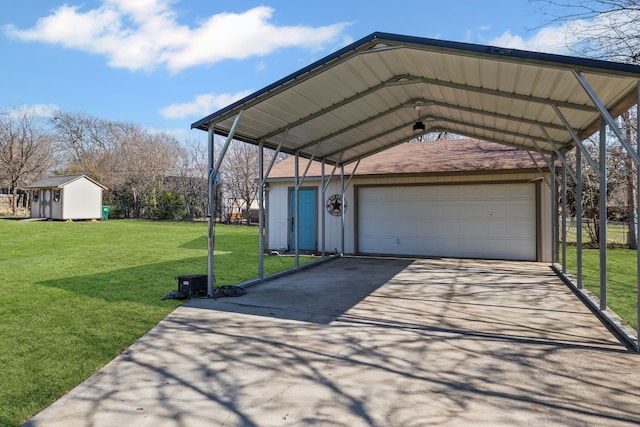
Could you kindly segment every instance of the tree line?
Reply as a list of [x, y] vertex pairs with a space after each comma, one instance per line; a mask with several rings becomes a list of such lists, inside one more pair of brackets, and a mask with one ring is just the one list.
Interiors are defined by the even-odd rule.
[[[172, 134], [147, 130], [134, 123], [105, 120], [82, 113], [58, 112], [50, 118], [39, 117], [24, 108], [5, 112], [0, 115], [0, 188], [10, 195], [13, 214], [18, 214], [27, 204], [26, 187], [37, 180], [53, 175], [84, 174], [106, 186], [103, 203], [110, 206], [110, 217], [125, 218], [166, 219], [172, 220], [205, 218], [208, 213], [207, 154], [207, 142], [179, 141]], [[224, 220], [229, 217], [229, 210], [234, 209], [248, 216], [251, 203], [257, 198], [257, 147], [237, 143], [230, 146], [221, 170], [222, 180], [216, 191], [216, 216]]]

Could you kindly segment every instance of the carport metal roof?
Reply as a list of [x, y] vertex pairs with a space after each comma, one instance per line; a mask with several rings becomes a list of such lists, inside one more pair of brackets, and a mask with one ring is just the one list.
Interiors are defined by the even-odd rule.
[[[295, 154], [295, 191], [299, 190], [307, 171], [299, 180], [298, 157], [321, 161], [324, 199], [324, 163], [343, 166], [430, 132], [443, 131], [540, 152], [551, 171], [551, 179], [543, 178], [553, 192], [560, 180], [562, 223], [558, 226], [556, 197], [552, 197], [552, 264], [557, 273], [573, 284], [567, 273], [567, 175], [576, 182], [576, 198], [582, 199], [582, 155], [599, 176], [600, 194], [606, 194], [606, 125], [616, 136], [639, 168], [640, 155], [613, 119], [640, 102], [640, 66], [580, 58], [382, 33], [374, 33], [289, 76], [192, 124], [192, 128], [209, 131], [209, 212], [213, 212], [213, 184], [229, 143], [235, 139], [284, 152]], [[582, 286], [582, 205], [577, 203], [576, 290], [606, 321], [607, 313], [607, 272], [606, 215], [600, 216], [600, 304], [591, 301]], [[208, 294], [213, 295], [213, 249], [215, 222], [209, 217]], [[581, 141], [600, 130], [600, 163], [596, 163]], [[213, 143], [215, 134], [226, 136], [226, 142], [214, 168]], [[627, 341], [640, 351], [638, 336], [628, 335], [616, 320], [607, 320], [612, 327], [625, 335]], [[566, 150], [577, 146], [575, 171], [566, 161]], [[259, 191], [260, 229], [264, 234], [264, 191]], [[263, 280], [264, 239], [259, 239], [259, 277]], [[562, 236], [562, 269], [556, 268], [558, 237]], [[259, 155], [260, 186], [276, 158], [264, 173], [264, 156]], [[299, 227], [295, 227], [296, 268], [300, 268], [298, 261]], [[555, 174], [555, 155], [563, 165], [560, 179]], [[600, 197], [599, 212], [607, 212], [607, 197]], [[417, 134], [413, 129], [415, 121], [422, 121], [426, 128]], [[636, 314], [640, 325], [640, 301], [638, 297]], [[640, 275], [637, 275], [637, 291], [640, 296]], [[298, 217], [299, 206], [296, 202], [294, 217]], [[344, 213], [342, 231], [344, 251]], [[637, 126], [640, 112], [633, 120]]]
[[[601, 117], [597, 103], [614, 117], [635, 105], [640, 67], [627, 64], [383, 33], [374, 33], [192, 124], [192, 128], [206, 130], [213, 125], [215, 134], [226, 136], [231, 132], [235, 119], [242, 112], [233, 134], [234, 139], [268, 147], [333, 164], [347, 164], [428, 132], [443, 131], [549, 153], [574, 146], [577, 139], [584, 139], [598, 130]], [[417, 133], [411, 128], [418, 119], [427, 126], [424, 132]]]

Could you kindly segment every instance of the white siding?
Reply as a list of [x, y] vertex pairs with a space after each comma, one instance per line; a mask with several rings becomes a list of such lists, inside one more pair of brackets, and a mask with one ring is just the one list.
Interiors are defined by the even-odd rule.
[[102, 189], [87, 179], [81, 178], [64, 186], [62, 193], [61, 203], [62, 205], [63, 219], [99, 219], [102, 215]]

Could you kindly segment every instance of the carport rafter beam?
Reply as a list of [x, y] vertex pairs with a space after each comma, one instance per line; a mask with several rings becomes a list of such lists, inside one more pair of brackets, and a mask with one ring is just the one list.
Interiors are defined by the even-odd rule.
[[344, 206], [344, 195], [352, 180], [360, 164], [361, 160], [362, 159], [358, 159], [354, 168], [350, 174], [346, 184], [343, 189], [342, 192], [341, 197], [342, 195], [343, 199], [342, 201]]
[[[298, 150], [304, 150], [312, 146], [334, 138], [344, 133], [363, 126], [367, 125], [404, 108], [414, 107], [418, 103], [423, 106], [429, 106], [434, 105], [457, 110], [500, 119], [539, 126], [544, 126], [558, 130], [567, 131], [564, 126], [551, 123], [545, 123], [533, 120], [524, 119], [497, 113], [490, 113], [482, 110], [471, 108], [457, 106], [446, 103], [424, 99], [415, 99], [408, 102], [384, 111], [377, 115], [373, 116], [344, 128], [338, 130], [321, 138], [309, 142], [299, 147]], [[425, 117], [432, 117], [436, 120], [449, 121], [460, 124], [465, 122], [455, 122], [451, 119], [447, 119], [431, 114], [426, 114]], [[522, 137], [521, 134], [514, 133], [512, 136]], [[496, 129], [487, 127], [484, 130]], [[508, 131], [502, 131], [499, 133], [505, 133]], [[298, 122], [296, 125], [302, 124]], [[266, 138], [270, 137], [267, 134]]]
[[550, 160], [546, 158], [544, 153], [542, 152], [538, 146], [533, 147], [536, 149], [537, 153], [541, 156], [547, 167], [550, 171], [552, 168], [552, 163], [554, 160], [554, 153], [548, 153], [546, 154], [550, 156]]
[[583, 111], [593, 112], [597, 110], [593, 106], [573, 103], [565, 101], [526, 95], [474, 86], [417, 76], [408, 75], [397, 76], [394, 85], [417, 84], [425, 84], [445, 87], [465, 91], [478, 93], [493, 96], [519, 100], [529, 102], [533, 102], [546, 105], [558, 105], [565, 108]]
[[[414, 100], [409, 103], [397, 106], [378, 115], [370, 117], [365, 120], [339, 130], [331, 134], [310, 142], [299, 147], [300, 151], [336, 137], [343, 133], [357, 128], [378, 120], [401, 109], [414, 106], [416, 102], [424, 102], [424, 105], [437, 104], [437, 103], [425, 100]], [[358, 146], [403, 129], [408, 125], [404, 124], [389, 131], [376, 135], [358, 143], [324, 155], [324, 157], [330, 157], [338, 153], [347, 151]], [[479, 127], [485, 130], [495, 131], [495, 128], [487, 127], [482, 127], [464, 122], [427, 114], [426, 116], [428, 120], [453, 123], [463, 126]], [[496, 138], [489, 138], [483, 135], [466, 132], [467, 135], [481, 139], [490, 140], [504, 145], [508, 145], [521, 148], [521, 145], [504, 141]], [[501, 129], [500, 133], [520, 138], [525, 138], [525, 135]], [[540, 122], [530, 121], [524, 123], [541, 125]], [[564, 127], [557, 125], [550, 125], [556, 128], [566, 130]], [[420, 134], [413, 135], [413, 137], [428, 133], [431, 131], [426, 131]], [[452, 132], [462, 132], [458, 130], [450, 128]], [[547, 143], [541, 137], [539, 141]], [[402, 138], [401, 141], [407, 141], [407, 138]], [[448, 105], [441, 102], [440, 105]], [[391, 146], [397, 145], [394, 142]], [[374, 149], [373, 153], [378, 152]], [[469, 109], [460, 109], [464, 111]], [[478, 112], [483, 110], [474, 110]], [[533, 137], [527, 137], [529, 140]]]
[[270, 162], [264, 175], [265, 180], [266, 179], [270, 173], [277, 159], [277, 158], [281, 151], [281, 149], [288, 135], [288, 128], [283, 135], [279, 143], [275, 149], [274, 150], [274, 154]]
[[[348, 159], [344, 160], [343, 164], [347, 165], [354, 162], [359, 161], [362, 159], [381, 152], [385, 151], [390, 148], [394, 147], [403, 143], [407, 142], [407, 138], [401, 138], [395, 142], [385, 145], [386, 146], [376, 148], [365, 152], [355, 157]], [[418, 137], [430, 133], [433, 129], [428, 129], [428, 130], [415, 136]]]
[[318, 150], [319, 150], [320, 145], [318, 144], [315, 151], [312, 156], [308, 159], [306, 168], [305, 169], [303, 173], [301, 181], [297, 184], [298, 189], [302, 184], [306, 177], [311, 165], [313, 162]]
[[[593, 111], [594, 107], [560, 101], [515, 94], [508, 92], [487, 89], [422, 77], [409, 75], [396, 76], [342, 100], [305, 117], [288, 124], [287, 127], [282, 127], [262, 136], [261, 139], [268, 140], [277, 135], [285, 131], [286, 128], [294, 128], [298, 126], [336, 110], [386, 87], [399, 85], [423, 83], [476, 92], [497, 96], [506, 97], [546, 104], [556, 104], [568, 108], [582, 110]], [[520, 122], [534, 125], [538, 125], [542, 124], [548, 127], [560, 130], [564, 130], [564, 128], [556, 124], [550, 123], [543, 123], [528, 119], [515, 117], [498, 113], [491, 113], [477, 109], [460, 107], [445, 103], [427, 100], [426, 103], [438, 105], [483, 115], [487, 115], [511, 121], [515, 120]]]
[[[435, 132], [440, 131], [454, 133], [461, 136], [465, 136], [470, 138], [479, 139], [489, 142], [494, 142], [499, 144], [521, 149], [529, 149], [536, 148], [535, 146], [501, 140], [496, 138], [483, 136], [481, 135], [452, 128], [442, 126], [438, 127], [433, 127], [429, 132]], [[543, 150], [542, 151], [548, 154], [554, 153], [553, 151]]]
[[640, 156], [632, 146], [623, 133], [611, 115], [583, 75], [578, 70], [573, 70], [574, 75], [587, 94], [595, 105], [600, 114], [609, 127], [614, 133], [634, 161], [637, 166], [640, 165]]
[[[375, 135], [366, 139], [362, 140], [355, 144], [345, 147], [340, 148], [339, 150], [335, 150], [329, 153], [325, 153], [322, 157], [328, 158], [338, 154], [342, 156], [346, 152], [359, 146], [364, 145], [379, 138], [392, 134], [406, 128], [406, 123], [396, 127]], [[403, 141], [407, 141], [407, 138], [402, 138]], [[352, 159], [348, 162], [353, 161]]]
[[337, 171], [338, 166], [341, 162], [342, 158], [342, 153], [341, 153], [338, 160], [339, 161], [334, 164], [333, 163], [333, 168], [329, 177], [323, 188], [323, 191], [326, 191], [331, 181], [334, 176], [336, 169]]
[[[547, 143], [546, 139], [534, 137], [533, 136], [505, 130], [497, 129], [494, 127], [487, 126], [475, 124], [448, 118], [431, 115], [427, 116], [433, 120], [447, 124], [452, 124], [461, 126], [470, 127], [476, 129], [484, 130], [490, 132], [503, 135], [508, 135], [517, 138], [532, 140], [537, 140], [544, 143]], [[485, 138], [479, 135], [479, 138]]]
[[[353, 124], [345, 128], [340, 129], [330, 134], [309, 142], [305, 144], [298, 147], [298, 150], [304, 150], [308, 148], [334, 138], [342, 134], [366, 125], [379, 120], [383, 118], [388, 115], [400, 110], [407, 108], [405, 105], [399, 105], [376, 115], [368, 117], [366, 119]], [[396, 129], [402, 129], [407, 125], [403, 123], [403, 126]]]
[[[424, 132], [415, 135], [414, 137], [418, 137], [432, 132], [441, 131], [456, 133], [460, 135], [484, 140], [489, 142], [493, 142], [522, 149], [523, 145], [507, 142], [494, 138], [486, 137], [468, 132], [460, 131], [456, 129], [444, 127], [430, 127]], [[358, 160], [359, 159], [378, 153], [387, 149], [408, 141], [408, 138], [403, 137], [392, 143], [387, 144], [383, 147], [379, 147], [361, 154], [355, 157], [340, 160], [342, 164], [348, 164]], [[363, 141], [357, 144], [337, 150], [324, 156], [329, 157], [338, 153], [342, 155], [346, 152], [360, 145], [365, 144], [370, 141], [394, 132], [405, 127], [402, 126], [392, 130]], [[543, 150], [541, 151], [550, 154], [550, 152]]]
[[598, 175], [601, 179], [601, 173], [600, 168], [593, 159], [587, 149], [583, 145], [582, 141], [572, 128], [570, 124], [566, 118], [562, 113], [558, 107], [559, 106], [554, 105], [553, 108], [556, 113], [565, 126], [567, 130], [570, 134], [579, 150], [581, 150], [585, 157], [587, 161], [593, 169]]
[[[566, 160], [566, 155], [562, 154], [558, 149], [555, 143], [548, 134], [546, 130], [541, 126], [541, 130], [545, 136], [548, 140], [549, 145], [553, 148], [554, 152], [560, 157], [564, 170], [566, 169], [569, 174], [575, 183], [577, 182], [576, 174], [572, 167], [571, 167]], [[533, 142], [539, 150], [537, 143], [533, 141]]]
[[375, 92], [387, 86], [387, 82], [382, 82], [368, 89], [353, 95], [316, 112], [293, 122], [284, 127], [277, 129], [263, 136], [262, 138], [267, 140], [281, 133], [288, 128], [294, 128], [314, 119], [315, 119], [331, 112], [337, 109], [347, 105], [357, 100]]
[[545, 183], [550, 189], [552, 186], [551, 182], [548, 180], [542, 169], [536, 159], [534, 158], [529, 149], [525, 150], [536, 167], [541, 176]]
[[506, 114], [497, 113], [469, 107], [460, 106], [439, 101], [425, 101], [434, 106], [438, 106], [459, 111], [491, 117], [504, 120], [511, 122], [515, 122], [537, 126], [544, 126], [544, 127], [562, 131], [567, 131], [564, 126], [554, 123], [542, 122], [535, 120], [513, 116]]

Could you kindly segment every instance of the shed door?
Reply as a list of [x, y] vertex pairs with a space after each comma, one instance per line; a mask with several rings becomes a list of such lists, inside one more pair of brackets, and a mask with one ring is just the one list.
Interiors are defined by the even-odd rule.
[[361, 187], [358, 191], [358, 252], [364, 253], [517, 260], [536, 260], [535, 184], [519, 184], [455, 185], [431, 186], [409, 186]]

